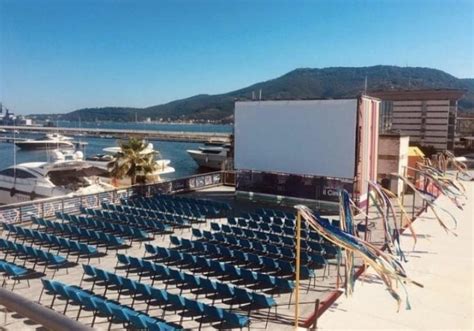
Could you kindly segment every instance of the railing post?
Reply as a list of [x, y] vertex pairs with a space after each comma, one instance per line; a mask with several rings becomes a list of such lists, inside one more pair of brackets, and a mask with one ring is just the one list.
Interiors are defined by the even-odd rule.
[[364, 235], [364, 241], [367, 241], [368, 235], [368, 221], [369, 215], [370, 201], [370, 197], [371, 187], [368, 183], [367, 187], [367, 191], [366, 206], [365, 226]]
[[301, 231], [301, 215], [299, 209], [297, 212], [297, 230], [296, 234], [297, 238], [296, 249], [296, 270], [295, 301], [295, 318], [294, 323], [295, 329], [298, 329], [299, 323], [298, 324], [299, 312], [299, 296], [300, 274], [300, 257], [301, 251], [300, 247]]
[[320, 299], [317, 299], [315, 303], [315, 317], [312, 327], [315, 331], [317, 328], [317, 324], [319, 311]]
[[23, 219], [22, 211], [22, 207], [20, 205], [19, 210], [19, 223], [22, 223]]
[[[415, 203], [416, 199], [415, 197], [416, 193], [417, 192], [413, 191], [412, 198], [412, 217], [411, 221], [413, 221], [415, 217]], [[415, 172], [415, 188], [417, 188], [417, 183], [419, 175], [418, 172]]]
[[64, 198], [62, 198], [61, 201], [61, 212], [64, 213]]

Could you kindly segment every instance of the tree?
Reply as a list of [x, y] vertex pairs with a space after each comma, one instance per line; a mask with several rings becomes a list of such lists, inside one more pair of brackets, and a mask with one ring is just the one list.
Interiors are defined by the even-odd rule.
[[121, 179], [125, 177], [130, 177], [132, 185], [139, 183], [146, 183], [148, 175], [152, 174], [158, 168], [154, 158], [154, 154], [145, 152], [148, 145], [146, 141], [140, 139], [132, 138], [127, 141], [120, 143], [121, 151], [116, 156], [114, 162], [109, 165], [109, 168], [113, 177], [117, 179]]

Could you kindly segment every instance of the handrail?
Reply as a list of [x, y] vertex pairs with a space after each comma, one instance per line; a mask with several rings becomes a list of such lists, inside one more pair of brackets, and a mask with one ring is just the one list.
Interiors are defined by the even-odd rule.
[[140, 189], [157, 186], [165, 184], [193, 178], [200, 177], [208, 175], [219, 174], [223, 173], [223, 171], [215, 171], [206, 173], [193, 175], [186, 177], [182, 177], [170, 180], [159, 182], [158, 183], [140, 184], [131, 185], [102, 191], [97, 193], [93, 193], [80, 195], [64, 195], [62, 196], [45, 198], [22, 202], [5, 205], [0, 205], [0, 210], [8, 209], [36, 204], [46, 202], [51, 202], [60, 201], [69, 198], [78, 198], [83, 197], [94, 196], [101, 193], [115, 193], [123, 191], [131, 190], [136, 189]]
[[127, 198], [136, 195], [150, 196], [156, 193], [170, 193], [187, 192], [210, 187], [221, 185], [225, 183], [226, 171], [215, 171], [166, 181], [158, 183], [144, 184], [138, 184], [91, 194], [54, 197], [29, 201], [8, 205], [0, 206], [0, 222], [15, 223], [19, 223], [30, 220], [31, 216], [45, 217], [54, 216], [55, 211], [79, 212], [80, 206], [95, 207], [99, 206], [102, 201], [107, 200], [115, 202], [122, 198]]
[[51, 309], [49, 309], [35, 302], [29, 300], [24, 297], [3, 288], [0, 288], [0, 305], [5, 307], [9, 310], [13, 311], [45, 327], [46, 329], [56, 331], [70, 330], [81, 331], [91, 331], [93, 329]]

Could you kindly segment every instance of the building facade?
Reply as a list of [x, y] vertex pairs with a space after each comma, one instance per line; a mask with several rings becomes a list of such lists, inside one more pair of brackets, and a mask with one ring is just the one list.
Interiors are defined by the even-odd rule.
[[403, 182], [397, 177], [392, 174], [397, 174], [402, 176], [406, 175], [408, 163], [409, 147], [409, 137], [401, 135], [398, 133], [386, 133], [379, 135], [378, 147], [378, 181], [381, 182], [383, 187], [390, 190], [398, 196], [402, 193], [403, 187]]
[[398, 131], [404, 135], [409, 135], [411, 143], [423, 146], [432, 146], [439, 150], [453, 150], [455, 141], [456, 124], [458, 101], [463, 95], [465, 91], [459, 90], [442, 89], [444, 90], [406, 90], [371, 92], [370, 95], [382, 99], [380, 115], [380, 129], [381, 133], [391, 131]]

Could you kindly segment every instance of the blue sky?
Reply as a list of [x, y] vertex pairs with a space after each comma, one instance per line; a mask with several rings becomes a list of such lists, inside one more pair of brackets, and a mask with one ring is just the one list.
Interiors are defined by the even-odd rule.
[[298, 67], [363, 66], [381, 64], [435, 67], [459, 77], [474, 77], [474, 1], [375, 1], [321, 1], [205, 0], [145, 1], [119, 0], [0, 0], [0, 101], [18, 113], [40, 113], [65, 112], [84, 107], [109, 106], [150, 106], [201, 93], [222, 93], [279, 76]]

